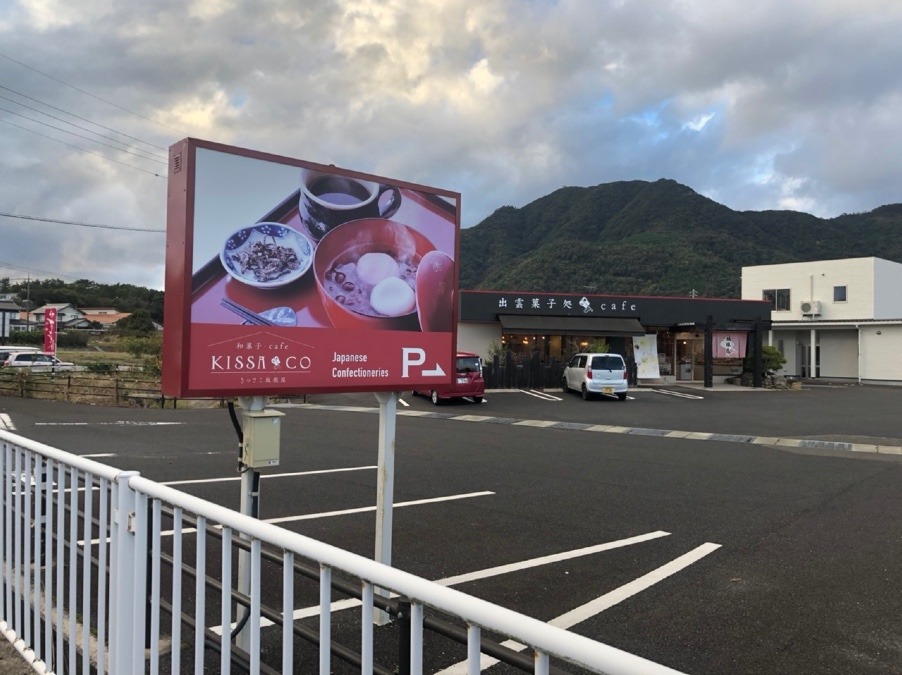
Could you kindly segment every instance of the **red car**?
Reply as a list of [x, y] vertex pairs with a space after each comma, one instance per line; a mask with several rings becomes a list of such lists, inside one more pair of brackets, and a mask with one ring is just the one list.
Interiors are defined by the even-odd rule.
[[438, 405], [442, 400], [454, 398], [471, 397], [476, 404], [483, 402], [485, 387], [482, 369], [482, 361], [478, 355], [468, 352], [458, 352], [456, 356], [456, 376], [453, 384], [443, 385], [436, 389], [426, 390], [415, 390], [412, 394], [428, 395], [434, 404]]

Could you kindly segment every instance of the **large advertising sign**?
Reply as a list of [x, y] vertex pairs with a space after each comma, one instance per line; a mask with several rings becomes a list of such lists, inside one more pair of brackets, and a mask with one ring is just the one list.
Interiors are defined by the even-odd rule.
[[171, 396], [249, 396], [344, 391], [395, 391], [451, 382], [457, 322], [457, 267], [460, 221], [460, 194], [309, 162], [187, 138], [170, 148], [164, 327], [163, 392]]

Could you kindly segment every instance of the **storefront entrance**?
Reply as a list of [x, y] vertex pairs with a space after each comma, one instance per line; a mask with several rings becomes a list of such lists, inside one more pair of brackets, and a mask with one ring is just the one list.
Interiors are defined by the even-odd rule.
[[696, 333], [677, 333], [675, 341], [675, 361], [677, 365], [676, 380], [689, 381], [702, 378], [695, 375], [696, 364], [703, 368], [704, 362], [704, 338]]

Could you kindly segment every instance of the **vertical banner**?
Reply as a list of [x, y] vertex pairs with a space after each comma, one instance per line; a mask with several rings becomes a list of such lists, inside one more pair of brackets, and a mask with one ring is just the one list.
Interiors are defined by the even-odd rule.
[[744, 358], [746, 354], [747, 338], [748, 333], [743, 331], [730, 332], [722, 331], [715, 331], [713, 334], [713, 358], [734, 358], [732, 359]]
[[45, 352], [55, 355], [57, 347], [57, 308], [46, 308], [44, 315], [44, 343], [43, 348]]
[[634, 356], [637, 366], [637, 378], [655, 379], [660, 378], [660, 374], [657, 350], [657, 334], [645, 334], [647, 335], [633, 337], [633, 346]]

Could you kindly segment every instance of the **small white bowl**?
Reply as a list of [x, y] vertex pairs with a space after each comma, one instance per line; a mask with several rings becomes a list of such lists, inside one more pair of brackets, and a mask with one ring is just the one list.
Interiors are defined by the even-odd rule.
[[[220, 252], [220, 260], [230, 276], [238, 281], [257, 288], [266, 289], [284, 286], [300, 278], [312, 266], [314, 245], [306, 235], [279, 223], [261, 222], [237, 230], [228, 238]], [[266, 274], [260, 265], [250, 265], [243, 268], [239, 257], [256, 245], [273, 245], [292, 250], [296, 260], [292, 260], [292, 268], [285, 269], [280, 275]], [[251, 257], [251, 262], [262, 262], [270, 258], [262, 256], [258, 258]], [[277, 271], [281, 265], [276, 265]]]

